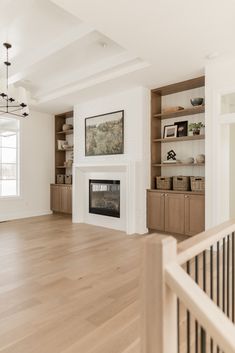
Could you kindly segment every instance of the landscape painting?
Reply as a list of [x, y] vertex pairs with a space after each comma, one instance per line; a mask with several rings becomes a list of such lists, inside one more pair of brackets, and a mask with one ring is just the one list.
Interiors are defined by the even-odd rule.
[[85, 155], [88, 156], [109, 155], [122, 154], [124, 153], [124, 112], [123, 110], [97, 116], [91, 117], [85, 119]]

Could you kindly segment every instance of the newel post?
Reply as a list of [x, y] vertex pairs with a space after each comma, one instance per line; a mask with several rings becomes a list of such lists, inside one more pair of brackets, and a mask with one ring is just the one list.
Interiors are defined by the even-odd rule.
[[142, 353], [177, 353], [177, 300], [176, 296], [165, 283], [164, 268], [170, 262], [175, 260], [177, 255], [177, 241], [172, 237], [168, 237], [154, 234], [149, 236], [144, 240], [143, 249], [142, 278], [142, 292], [141, 309], [142, 315], [141, 322], [142, 328], [141, 337], [141, 343]]

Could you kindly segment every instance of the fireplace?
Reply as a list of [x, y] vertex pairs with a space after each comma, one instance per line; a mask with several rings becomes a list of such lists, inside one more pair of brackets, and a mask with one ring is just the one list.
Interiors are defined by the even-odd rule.
[[120, 218], [120, 180], [89, 180], [89, 213], [97, 214], [102, 215], [113, 217]]

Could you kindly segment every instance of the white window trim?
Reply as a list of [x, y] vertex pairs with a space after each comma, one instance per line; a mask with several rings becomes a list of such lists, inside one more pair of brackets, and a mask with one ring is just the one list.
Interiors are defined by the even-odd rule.
[[[21, 121], [22, 120], [18, 119], [19, 123], [19, 128], [17, 134], [17, 165], [16, 163], [17, 169], [17, 177], [16, 181], [17, 183], [17, 187], [18, 195], [8, 195], [1, 196], [0, 194], [0, 200], [19, 200], [23, 199], [22, 194], [21, 174], [21, 159], [22, 161], [21, 154], [21, 146], [22, 148], [21, 142], [22, 130]], [[16, 117], [15, 119], [17, 119]]]

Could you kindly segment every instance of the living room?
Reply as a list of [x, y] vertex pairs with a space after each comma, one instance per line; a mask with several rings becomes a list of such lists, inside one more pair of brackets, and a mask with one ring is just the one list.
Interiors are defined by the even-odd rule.
[[[234, 240], [235, 192], [234, 188], [235, 54], [233, 43], [235, 3], [231, 0], [224, 3], [207, 1], [194, 4], [185, 0], [173, 5], [172, 1], [161, 1], [47, 0], [0, 1], [1, 36], [0, 51], [0, 112], [0, 242], [1, 246], [0, 307], [0, 352], [7, 353], [61, 353], [138, 353], [199, 352], [198, 342], [202, 338], [201, 349], [213, 353], [218, 345], [224, 349], [234, 347], [224, 331], [219, 336], [213, 316], [220, 315], [195, 287], [195, 282], [226, 315], [222, 326], [232, 330], [230, 325], [235, 315], [235, 249]], [[169, 327], [172, 346], [165, 348], [165, 328]], [[161, 297], [166, 288], [170, 288], [172, 295]], [[169, 253], [175, 266], [168, 266]], [[210, 308], [203, 314], [200, 305]], [[185, 274], [179, 273], [178, 264], [184, 269]], [[194, 283], [187, 282], [186, 273]], [[200, 299], [197, 304], [196, 292]]]

